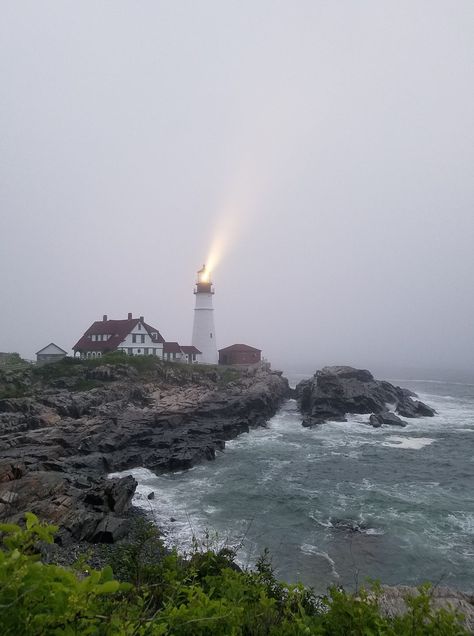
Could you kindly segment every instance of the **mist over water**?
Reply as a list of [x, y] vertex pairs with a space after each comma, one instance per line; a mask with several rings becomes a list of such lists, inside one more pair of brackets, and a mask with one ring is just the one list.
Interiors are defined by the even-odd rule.
[[[266, 546], [270, 550], [278, 576], [291, 581], [300, 580], [322, 592], [331, 582], [353, 588], [369, 577], [390, 584], [415, 584], [429, 580], [468, 590], [474, 588], [474, 573], [471, 566], [474, 555], [474, 385], [434, 382], [405, 382], [400, 385], [417, 391], [422, 400], [435, 407], [439, 413], [433, 418], [410, 420], [406, 428], [386, 427], [375, 429], [367, 425], [368, 416], [355, 416], [345, 423], [330, 422], [311, 430], [303, 428], [295, 402], [290, 399], [268, 424], [227, 443], [225, 452], [218, 455], [215, 461], [198, 466], [188, 471], [158, 476], [144, 469], [131, 471], [140, 483], [133, 503], [151, 512], [158, 525], [165, 531], [167, 543], [185, 551], [190, 547], [193, 535], [201, 537], [208, 531], [217, 535], [216, 545], [229, 544], [239, 546], [238, 559], [242, 565], [252, 565]], [[146, 499], [150, 491], [155, 491], [155, 500]]]

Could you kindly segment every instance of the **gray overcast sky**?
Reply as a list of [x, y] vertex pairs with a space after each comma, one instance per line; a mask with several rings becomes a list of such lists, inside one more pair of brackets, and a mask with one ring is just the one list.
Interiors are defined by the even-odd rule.
[[245, 342], [263, 348], [265, 356], [286, 367], [341, 363], [427, 367], [471, 368], [474, 355], [473, 56], [474, 1], [470, 0], [351, 0], [127, 1], [5, 0], [1, 3], [0, 40], [0, 263], [1, 273], [0, 350], [15, 350], [28, 357], [52, 340], [68, 350], [91, 323], [106, 313], [112, 318], [141, 314], [169, 340], [191, 341], [194, 274], [206, 257], [217, 233], [223, 253], [214, 271], [217, 345]]

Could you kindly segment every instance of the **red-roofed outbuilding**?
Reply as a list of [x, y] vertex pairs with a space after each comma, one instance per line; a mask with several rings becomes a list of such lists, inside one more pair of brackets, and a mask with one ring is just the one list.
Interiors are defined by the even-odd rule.
[[258, 364], [261, 360], [261, 350], [245, 344], [235, 344], [219, 350], [219, 364], [228, 365], [241, 365]]

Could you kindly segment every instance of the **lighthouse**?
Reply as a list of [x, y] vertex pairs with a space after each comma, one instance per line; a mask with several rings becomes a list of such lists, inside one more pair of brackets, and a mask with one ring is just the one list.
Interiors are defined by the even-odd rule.
[[194, 292], [195, 296], [195, 304], [192, 343], [202, 354], [201, 359], [204, 364], [218, 364], [218, 356], [215, 333], [213, 310], [213, 298], [214, 292], [209, 273], [204, 264], [202, 269], [197, 272], [197, 280]]

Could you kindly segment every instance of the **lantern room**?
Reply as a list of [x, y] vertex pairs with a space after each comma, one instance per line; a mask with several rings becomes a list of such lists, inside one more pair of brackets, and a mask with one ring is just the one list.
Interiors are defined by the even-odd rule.
[[197, 278], [196, 285], [195, 294], [200, 293], [208, 293], [213, 294], [214, 292], [212, 288], [212, 282], [210, 278], [210, 271], [207, 269], [205, 263], [202, 268], [197, 272]]

